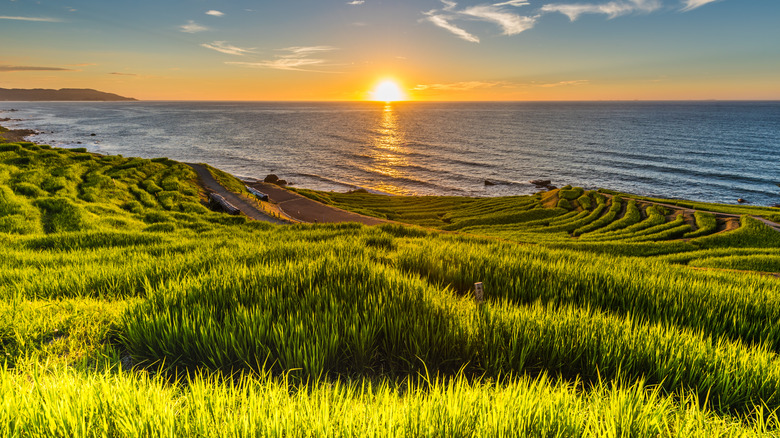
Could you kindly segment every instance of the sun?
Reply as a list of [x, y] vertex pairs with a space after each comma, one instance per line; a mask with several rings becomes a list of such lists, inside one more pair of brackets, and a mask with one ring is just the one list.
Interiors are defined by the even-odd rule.
[[385, 80], [378, 84], [371, 94], [372, 100], [377, 101], [389, 102], [405, 100], [406, 99], [405, 95], [397, 83], [392, 80]]

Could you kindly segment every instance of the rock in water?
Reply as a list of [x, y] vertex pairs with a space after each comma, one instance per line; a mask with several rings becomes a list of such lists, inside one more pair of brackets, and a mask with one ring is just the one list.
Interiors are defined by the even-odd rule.
[[269, 174], [269, 175], [265, 177], [264, 182], [269, 183], [276, 183], [279, 179], [277, 175], [273, 174]]
[[736, 201], [739, 203], [745, 203], [748, 202], [744, 199], [742, 198], [740, 198]]
[[277, 179], [277, 181], [275, 181], [275, 184], [282, 186], [287, 185], [287, 181], [282, 179]]
[[496, 184], [490, 181], [486, 180], [484, 182], [485, 187], [486, 186], [492, 186], [496, 185]]

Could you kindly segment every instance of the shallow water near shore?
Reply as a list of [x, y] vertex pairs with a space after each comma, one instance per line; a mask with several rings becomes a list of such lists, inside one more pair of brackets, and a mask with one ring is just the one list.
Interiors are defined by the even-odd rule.
[[360, 187], [394, 194], [480, 196], [526, 195], [537, 191], [529, 180], [550, 179], [557, 186], [569, 184], [592, 188], [602, 187], [644, 195], [733, 204], [741, 197], [756, 205], [773, 205], [780, 200], [780, 102], [589, 102], [567, 103], [359, 103], [263, 102], [2, 102], [0, 110], [18, 109], [0, 115], [22, 120], [2, 123], [6, 126], [43, 131], [34, 141], [65, 147], [85, 147], [94, 152], [151, 158], [163, 156], [182, 161], [205, 162], [239, 176], [259, 179], [272, 172], [302, 187], [342, 191]]

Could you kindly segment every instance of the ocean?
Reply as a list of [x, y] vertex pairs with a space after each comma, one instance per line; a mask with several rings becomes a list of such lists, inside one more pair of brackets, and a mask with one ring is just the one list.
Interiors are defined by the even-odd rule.
[[348, 102], [341, 103], [279, 102], [0, 102], [0, 111], [13, 109], [17, 112], [0, 112], [0, 117], [19, 119], [3, 125], [42, 131], [33, 141], [64, 147], [83, 147], [98, 153], [151, 158], [163, 156], [182, 161], [207, 163], [241, 177], [261, 179], [272, 172], [302, 188], [343, 191], [361, 188], [385, 193], [414, 195], [497, 196], [530, 194], [538, 190], [528, 181], [547, 178], [558, 187], [569, 184], [590, 189], [605, 188], [642, 195], [734, 204], [740, 197], [755, 205], [773, 205], [780, 200], [780, 102], [658, 102], [404, 103]]

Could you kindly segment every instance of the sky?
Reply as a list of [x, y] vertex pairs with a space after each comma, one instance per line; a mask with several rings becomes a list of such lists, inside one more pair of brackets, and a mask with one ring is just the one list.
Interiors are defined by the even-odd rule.
[[780, 100], [780, 0], [310, 0], [240, 0], [222, 1], [190, 0], [39, 0], [0, 0], [0, 88], [92, 88], [145, 100], [365, 100], [383, 80], [393, 80], [409, 100], [434, 101], [625, 100]]

